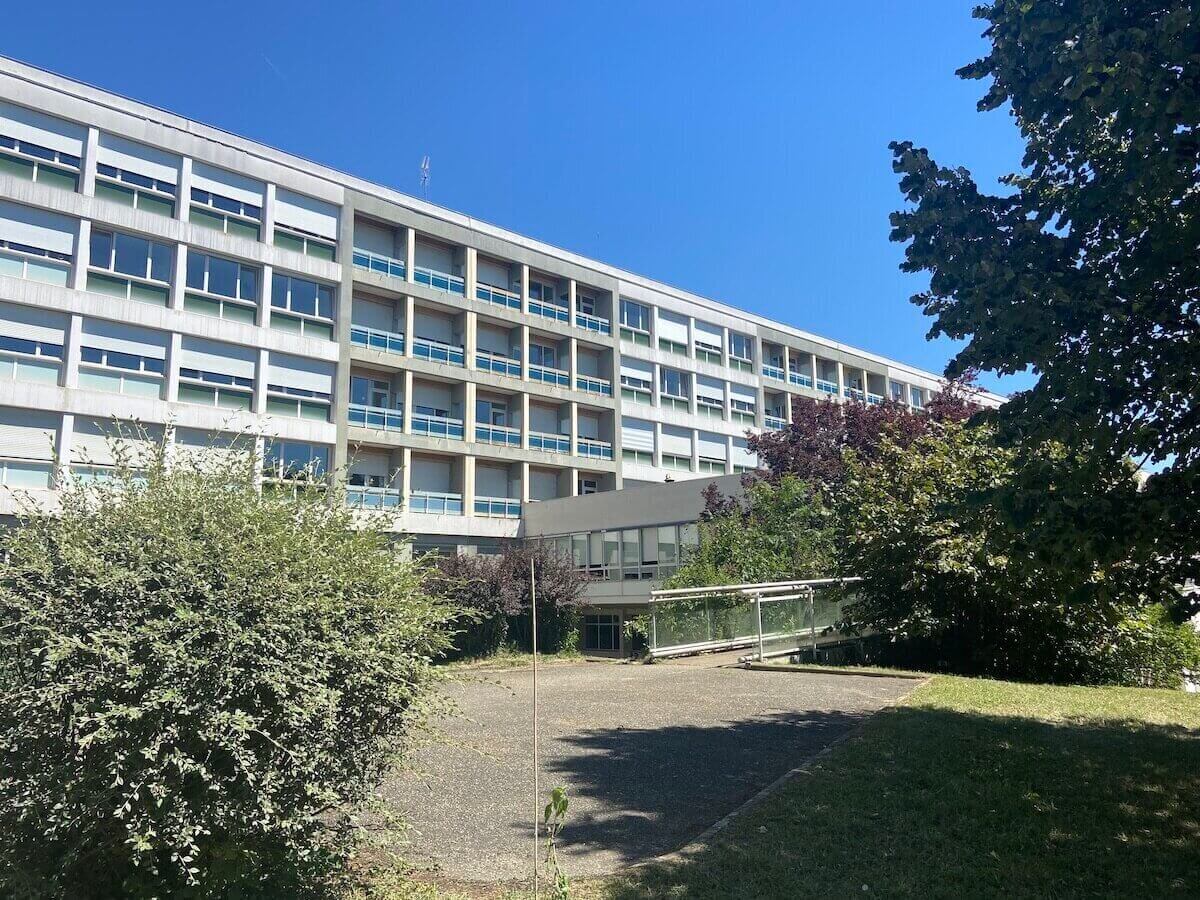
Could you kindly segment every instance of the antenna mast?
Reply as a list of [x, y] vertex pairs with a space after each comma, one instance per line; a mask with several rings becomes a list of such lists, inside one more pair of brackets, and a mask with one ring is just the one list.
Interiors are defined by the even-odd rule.
[[428, 193], [430, 174], [430, 159], [429, 155], [424, 155], [420, 164], [420, 183], [423, 199], [428, 200]]

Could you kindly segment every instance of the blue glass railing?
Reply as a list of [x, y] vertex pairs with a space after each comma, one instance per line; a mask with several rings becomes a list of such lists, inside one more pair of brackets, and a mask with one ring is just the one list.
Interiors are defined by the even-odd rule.
[[568, 310], [564, 307], [531, 299], [529, 302], [529, 313], [560, 321], [568, 321], [569, 317]]
[[405, 347], [405, 336], [401, 334], [374, 329], [362, 326], [351, 326], [350, 340], [352, 344], [376, 350], [398, 354], [403, 354]]
[[790, 371], [788, 377], [788, 381], [792, 384], [812, 389], [813, 381], [810, 375], [794, 371]]
[[480, 283], [476, 284], [476, 299], [517, 310], [521, 309], [521, 299], [520, 295], [511, 291], [485, 284]]
[[361, 249], [355, 248], [352, 255], [354, 265], [370, 271], [402, 279], [406, 278], [406, 267], [404, 261], [385, 256]]
[[521, 366], [520, 361], [494, 353], [480, 350], [476, 354], [476, 369], [519, 378], [521, 374]]
[[611, 335], [611, 322], [607, 319], [590, 314], [577, 312], [575, 318], [575, 323], [577, 327], [607, 335]]
[[882, 404], [884, 399], [883, 395], [872, 393], [867, 393], [867, 404], [876, 405]]
[[521, 514], [521, 501], [504, 498], [476, 497], [474, 504], [475, 515], [498, 518], [519, 518]]
[[610, 381], [592, 376], [577, 375], [576, 380], [576, 388], [585, 392], [599, 394], [605, 396], [612, 396], [612, 385]]
[[529, 448], [548, 452], [570, 454], [570, 438], [567, 436], [536, 432], [531, 432], [529, 436]]
[[763, 376], [775, 379], [782, 381], [786, 381], [785, 371], [781, 366], [769, 365], [763, 364], [762, 371]]
[[350, 404], [348, 414], [348, 424], [385, 430], [398, 431], [403, 431], [403, 411], [355, 404]]
[[529, 365], [529, 379], [539, 381], [546, 383], [564, 386], [569, 386], [570, 382], [568, 372], [537, 365]]
[[411, 491], [408, 501], [408, 508], [410, 512], [419, 513], [461, 515], [463, 511], [463, 503], [461, 494], [423, 491]]
[[764, 418], [764, 424], [767, 429], [780, 430], [786, 426], [786, 421], [783, 417], [771, 415], [766, 415]]
[[356, 508], [371, 509], [393, 509], [401, 507], [401, 492], [396, 489], [360, 487], [348, 487], [346, 493], [346, 505]]
[[465, 282], [461, 277], [420, 266], [414, 266], [414, 281], [433, 289], [461, 295], [465, 293]]
[[460, 345], [456, 346], [443, 343], [439, 341], [418, 337], [413, 341], [413, 355], [417, 358], [459, 366], [464, 366], [464, 348]]
[[462, 440], [464, 436], [463, 420], [446, 417], [414, 413], [411, 418], [411, 433], [421, 435], [450, 439]]
[[837, 383], [823, 379], [818, 378], [816, 381], [816, 389], [820, 392], [835, 395], [839, 393]]
[[580, 438], [577, 443], [577, 451], [578, 455], [590, 458], [612, 460], [612, 447], [610, 443], [594, 439], [590, 439]]
[[500, 426], [481, 423], [476, 423], [475, 430], [475, 440], [479, 442], [507, 446], [521, 446], [521, 437], [519, 429], [505, 426]]
[[860, 389], [848, 387], [844, 390], [846, 396], [859, 401], [865, 401], [865, 393]]

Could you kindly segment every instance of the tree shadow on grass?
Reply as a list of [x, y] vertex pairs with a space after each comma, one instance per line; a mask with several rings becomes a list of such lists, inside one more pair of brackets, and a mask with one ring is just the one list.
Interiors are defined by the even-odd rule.
[[[1112, 722], [1049, 722], [918, 707], [885, 709], [860, 735], [842, 745], [718, 837], [711, 845], [686, 859], [633, 869], [608, 886], [607, 893], [618, 900], [647, 898], [889, 896], [914, 897], [1047, 896], [1196, 896], [1200, 888], [1200, 732], [1174, 727]], [[577, 767], [563, 778], [587, 784], [597, 767]], [[588, 840], [601, 841], [615, 832], [593, 826], [583, 829]], [[661, 810], [661, 821], [677, 813], [669, 804]], [[588, 739], [603, 746], [609, 738], [593, 734]], [[693, 734], [694, 746], [707, 739]]]

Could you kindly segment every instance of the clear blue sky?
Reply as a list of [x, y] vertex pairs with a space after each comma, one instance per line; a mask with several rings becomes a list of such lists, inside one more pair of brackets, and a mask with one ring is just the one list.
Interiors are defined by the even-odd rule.
[[[941, 163], [968, 166], [986, 188], [1019, 163], [1022, 144], [1006, 113], [977, 114], [974, 105], [984, 85], [955, 79], [953, 72], [986, 49], [970, 0], [846, 3], [573, 2], [327, 3], [88, 4], [59, 0], [49, 28], [45, 6], [19, 3], [6, 10], [0, 52], [267, 143], [371, 180], [417, 194], [419, 160], [432, 157], [431, 201], [687, 289], [938, 372], [954, 350], [949, 341], [926, 342], [927, 319], [907, 299], [925, 280], [898, 272], [902, 248], [889, 242], [887, 214], [901, 202], [886, 145], [893, 139], [912, 139], [930, 148]], [[1011, 391], [1030, 380], [986, 378], [985, 385]]]

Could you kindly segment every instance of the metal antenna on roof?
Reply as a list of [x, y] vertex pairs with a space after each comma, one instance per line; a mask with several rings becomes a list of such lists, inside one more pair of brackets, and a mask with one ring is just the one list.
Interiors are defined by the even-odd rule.
[[424, 199], [428, 200], [428, 191], [430, 175], [430, 159], [429, 155], [424, 155], [420, 164], [420, 183], [422, 191], [422, 195]]

